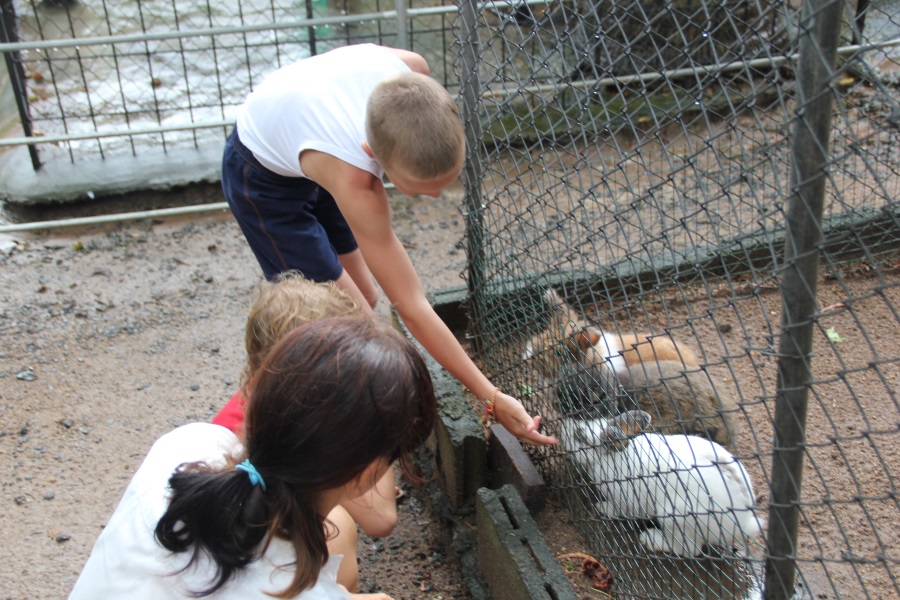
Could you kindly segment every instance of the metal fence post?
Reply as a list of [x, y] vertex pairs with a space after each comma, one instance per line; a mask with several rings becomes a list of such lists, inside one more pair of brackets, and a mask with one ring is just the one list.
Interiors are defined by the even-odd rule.
[[[310, 56], [314, 56], [318, 54], [317, 49], [317, 35], [315, 31], [315, 26], [310, 26], [307, 28], [308, 36], [308, 40], [310, 52]], [[313, 0], [306, 0], [305, 4], [306, 12], [306, 19], [312, 19], [315, 17], [313, 4]]]
[[805, 451], [808, 392], [812, 377], [810, 365], [816, 297], [821, 229], [832, 118], [833, 89], [830, 85], [834, 72], [842, 5], [836, 0], [805, 0], [802, 7], [800, 26], [797, 97], [791, 154], [791, 196], [787, 207], [784, 270], [781, 286], [782, 314], [774, 427], [771, 491], [765, 575], [765, 600], [787, 600], [794, 596], [799, 509]]
[[[23, 132], [26, 137], [32, 137], [33, 133], [30, 116], [28, 111], [27, 94], [24, 71], [18, 58], [18, 52], [5, 52], [4, 57], [9, 75], [11, 84], [16, 101]], [[0, 43], [18, 43], [17, 22], [13, 0], [0, 0]], [[29, 143], [28, 148], [34, 171], [40, 170], [41, 165], [36, 145]]]
[[[474, 318], [477, 314], [479, 305], [477, 295], [483, 289], [485, 278], [484, 228], [483, 217], [484, 210], [481, 192], [481, 181], [482, 175], [479, 152], [482, 141], [482, 131], [479, 116], [479, 102], [481, 91], [478, 62], [479, 53], [478, 12], [476, 0], [465, 0], [460, 3], [460, 55], [461, 59], [460, 76], [460, 91], [462, 102], [462, 117], [465, 128], [467, 151], [467, 157], [464, 169], [464, 179], [466, 214], [466, 236], [468, 248], [468, 284], [471, 309]], [[479, 341], [476, 335], [475, 346], [478, 351]]]
[[409, 49], [408, 34], [408, 21], [407, 0], [395, 0], [395, 8], [397, 15], [397, 34], [396, 47], [404, 49]]

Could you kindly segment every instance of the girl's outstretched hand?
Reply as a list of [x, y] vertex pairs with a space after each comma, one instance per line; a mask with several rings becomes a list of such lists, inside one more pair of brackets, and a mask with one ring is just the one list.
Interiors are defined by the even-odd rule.
[[533, 445], [553, 445], [558, 444], [558, 439], [554, 436], [547, 436], [538, 431], [542, 420], [541, 416], [531, 417], [519, 400], [499, 391], [496, 395], [494, 402], [494, 414], [497, 421], [505, 427], [508, 431], [522, 442]]

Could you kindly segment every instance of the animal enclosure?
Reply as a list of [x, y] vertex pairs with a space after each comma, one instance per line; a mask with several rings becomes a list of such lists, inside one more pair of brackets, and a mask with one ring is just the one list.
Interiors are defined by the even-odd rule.
[[[459, 77], [471, 152], [466, 168], [471, 339], [496, 382], [521, 398], [563, 444], [533, 451], [538, 467], [560, 492], [596, 556], [614, 574], [616, 598], [884, 597], [899, 594], [897, 501], [899, 343], [900, 123], [897, 10], [888, 5], [817, 2], [638, 2], [567, 2], [530, 4], [483, 13], [473, 4], [461, 7]], [[622, 414], [650, 421], [647, 435], [610, 426]], [[743, 521], [749, 507], [759, 521]]]

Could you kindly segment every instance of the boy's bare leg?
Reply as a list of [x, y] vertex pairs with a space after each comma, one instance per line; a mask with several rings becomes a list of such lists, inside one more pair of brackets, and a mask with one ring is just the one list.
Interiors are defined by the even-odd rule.
[[340, 255], [339, 259], [344, 269], [344, 273], [338, 278], [336, 284], [342, 289], [365, 301], [366, 305], [374, 309], [378, 299], [379, 293], [373, 276], [359, 249], [347, 254]]
[[342, 505], [358, 525], [369, 535], [373, 537], [384, 537], [390, 534], [397, 524], [397, 509], [395, 480], [392, 468], [387, 470], [370, 491], [352, 500], [344, 502]]
[[[337, 574], [337, 583], [344, 586], [350, 592], [357, 592], [359, 585], [359, 573], [357, 553], [358, 535], [355, 521], [348, 512], [342, 506], [338, 505], [328, 514], [327, 519], [331, 524], [325, 522], [326, 533], [329, 537], [327, 543], [329, 554], [338, 554], [343, 555]], [[336, 526], [338, 534], [333, 538], [334, 532]]]

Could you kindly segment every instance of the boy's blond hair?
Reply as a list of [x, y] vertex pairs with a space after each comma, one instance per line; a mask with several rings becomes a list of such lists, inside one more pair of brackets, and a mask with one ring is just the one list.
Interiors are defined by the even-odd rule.
[[260, 285], [257, 298], [252, 305], [247, 318], [245, 337], [245, 345], [248, 358], [241, 382], [241, 388], [245, 388], [251, 376], [262, 363], [269, 350], [289, 331], [311, 321], [359, 312], [360, 306], [353, 297], [337, 287], [333, 282], [316, 283], [295, 272], [280, 274], [273, 282], [264, 282]]
[[404, 167], [412, 176], [422, 179], [432, 179], [449, 173], [460, 166], [464, 151], [464, 133], [458, 107], [449, 92], [430, 76], [412, 72], [389, 78], [378, 85], [368, 100], [366, 119], [367, 142], [375, 157], [385, 169]]

